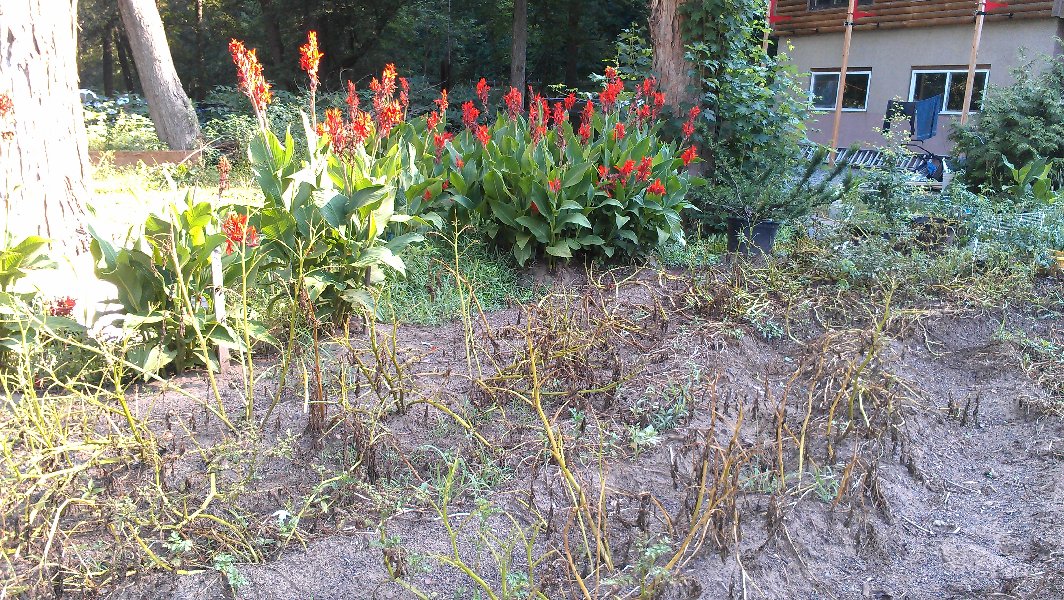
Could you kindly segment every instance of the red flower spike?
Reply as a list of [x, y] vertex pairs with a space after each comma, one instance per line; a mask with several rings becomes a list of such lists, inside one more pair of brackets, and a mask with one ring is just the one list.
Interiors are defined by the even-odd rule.
[[701, 114], [701, 110], [698, 106], [694, 106], [689, 111], [687, 120], [683, 123], [682, 130], [683, 136], [685, 141], [691, 137], [695, 130], [694, 120]]
[[623, 165], [615, 166], [622, 183], [626, 183], [636, 166], [634, 160], [628, 159]]
[[254, 109], [259, 116], [263, 116], [268, 105], [272, 100], [271, 86], [264, 78], [262, 66], [257, 59], [256, 50], [247, 50], [242, 42], [232, 39], [229, 45], [229, 49], [237, 69], [238, 81], [238, 86], [241, 90], [250, 100]]
[[552, 192], [557, 193], [560, 191], [562, 186], [560, 178], [556, 178], [548, 181], [548, 187]]
[[568, 121], [568, 112], [563, 102], [556, 102], [553, 106], [552, 117], [555, 127], [560, 129], [565, 122]]
[[483, 146], [487, 146], [491, 139], [491, 133], [489, 128], [485, 125], [478, 125], [475, 132], [476, 136], [478, 140]]
[[76, 304], [76, 300], [69, 296], [58, 298], [48, 304], [48, 311], [50, 316], [64, 317], [68, 317], [71, 315]]
[[468, 101], [462, 104], [462, 117], [465, 127], [471, 130], [475, 128], [480, 112], [475, 106], [472, 101]]
[[422, 197], [424, 201], [428, 201], [432, 199], [432, 197], [431, 190], [427, 189], [426, 189]]
[[222, 222], [222, 230], [226, 237], [226, 255], [230, 254], [235, 250], [243, 248], [250, 248], [258, 245], [258, 236], [255, 227], [247, 225], [248, 217], [243, 214], [230, 213], [226, 219]]
[[476, 94], [482, 105], [487, 110], [489, 103], [489, 99], [490, 87], [484, 78], [481, 78], [476, 86]]
[[694, 160], [698, 157], [696, 150], [694, 146], [690, 146], [682, 153], [681, 158], [685, 167], [688, 165]]
[[509, 92], [503, 98], [508, 110], [510, 119], [515, 121], [520, 113], [521, 115], [523, 104], [523, 98], [521, 93], [517, 88], [511, 87]]
[[347, 90], [348, 90], [345, 102], [348, 107], [348, 117], [353, 123], [359, 111], [359, 98], [356, 91], [356, 86], [352, 81], [348, 80], [347, 83]]
[[346, 138], [342, 113], [338, 108], [330, 108], [325, 111], [324, 125], [323, 130], [327, 136], [334, 152], [338, 153], [344, 150], [346, 143]]
[[650, 185], [647, 191], [652, 194], [659, 195], [664, 195], [666, 192], [666, 190], [660, 179], [656, 179], [653, 184]]
[[440, 123], [440, 117], [438, 113], [434, 112], [429, 112], [426, 118], [426, 124], [429, 131], [434, 131]]
[[448, 94], [447, 89], [443, 89], [441, 93], [440, 97], [434, 101], [442, 118], [446, 113], [449, 107]]
[[299, 48], [301, 57], [300, 62], [301, 68], [308, 74], [311, 89], [314, 90], [318, 87], [319, 82], [318, 75], [319, 64], [321, 59], [324, 55], [319, 51], [317, 36], [316, 31], [308, 31], [308, 42]]
[[615, 141], [623, 140], [626, 134], [625, 128], [622, 122], [618, 122], [615, 126], [612, 136]]
[[575, 93], [570, 92], [564, 100], [565, 111], [571, 111], [575, 105], [576, 101]]
[[640, 162], [636, 170], [637, 177], [640, 181], [645, 182], [649, 180], [652, 168], [652, 159], [649, 157], [643, 157]]
[[464, 160], [460, 157], [459, 157], [455, 159], [455, 164], [458, 169], [462, 169], [464, 166]]

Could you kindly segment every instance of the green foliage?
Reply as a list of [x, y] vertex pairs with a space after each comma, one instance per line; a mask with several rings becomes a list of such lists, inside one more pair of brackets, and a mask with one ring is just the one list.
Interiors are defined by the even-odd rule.
[[382, 266], [404, 273], [404, 263], [397, 253], [409, 243], [422, 239], [420, 234], [408, 233], [385, 240], [384, 235], [390, 224], [405, 222], [409, 217], [395, 213], [395, 201], [402, 169], [400, 135], [379, 139], [368, 149], [360, 145], [341, 154], [333, 151], [328, 139], [319, 138], [304, 118], [304, 128], [310, 155], [298, 164], [295, 142], [289, 133], [283, 143], [269, 130], [260, 131], [250, 146], [250, 158], [257, 182], [264, 195], [264, 207], [252, 220], [264, 237], [262, 248], [268, 270], [284, 282], [282, 294], [290, 294], [294, 302], [310, 302], [318, 320], [341, 324], [354, 306], [373, 306], [373, 300], [366, 290], [368, 284], [383, 281]]
[[1010, 198], [1013, 210], [1019, 211], [1041, 208], [1055, 203], [1059, 198], [1053, 189], [1053, 182], [1051, 175], [1053, 163], [1044, 158], [1040, 158], [1018, 168], [1007, 160], [1003, 159], [1013, 182], [1004, 186], [1003, 190]]
[[960, 176], [965, 184], [974, 191], [984, 188], [999, 189], [1011, 180], [1006, 161], [1013, 165], [1024, 165], [1042, 158], [1051, 160], [1064, 159], [1064, 57], [1044, 57], [1027, 61], [1013, 70], [1014, 83], [1007, 87], [992, 87], [985, 96], [981, 112], [968, 124], [955, 126], [951, 138], [955, 143], [955, 153], [964, 156], [963, 170]]
[[817, 207], [827, 205], [850, 193], [855, 187], [855, 181], [841, 160], [829, 169], [821, 169], [829, 151], [824, 147], [817, 147], [808, 160], [800, 160], [798, 156], [785, 160], [777, 160], [756, 153], [737, 163], [723, 156], [714, 179], [716, 183], [708, 187], [700, 210], [711, 223], [718, 223], [727, 217], [737, 217], [753, 223], [771, 220], [781, 222], [806, 216]]
[[143, 98], [132, 94], [124, 94], [111, 99], [95, 99], [84, 103], [83, 108], [86, 130], [90, 150], [107, 151], [136, 151], [167, 150], [167, 146], [159, 140], [152, 122], [147, 113], [147, 105]]
[[[125, 330], [133, 336], [136, 343], [129, 351], [127, 358], [147, 373], [157, 373], [168, 367], [178, 371], [194, 364], [213, 364], [204, 351], [206, 339], [236, 348], [243, 348], [240, 336], [226, 324], [217, 321], [213, 304], [211, 269], [211, 256], [227, 239], [219, 231], [218, 219], [210, 202], [194, 202], [187, 196], [183, 208], [171, 207], [171, 215], [150, 215], [144, 225], [143, 237], [129, 247], [116, 248], [89, 226], [89, 232], [93, 239], [90, 247], [97, 277], [116, 286], [118, 303], [124, 308], [121, 322]], [[231, 269], [237, 254], [226, 261]]]
[[789, 159], [797, 154], [799, 142], [804, 139], [809, 106], [807, 96], [799, 84], [797, 73], [784, 57], [770, 57], [762, 49], [765, 3], [752, 0], [697, 0], [683, 3], [687, 58], [700, 85], [699, 104], [704, 110], [698, 122], [702, 141], [716, 156], [739, 160], [756, 152], [767, 160]]

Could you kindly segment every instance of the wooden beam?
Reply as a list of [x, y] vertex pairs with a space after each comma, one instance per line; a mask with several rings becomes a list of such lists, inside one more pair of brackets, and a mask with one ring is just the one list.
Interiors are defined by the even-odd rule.
[[969, 113], [969, 106], [972, 99], [976, 69], [977, 57], [985, 15], [986, 0], [978, 0], [978, 5], [974, 29], [964, 95], [961, 113], [959, 121], [962, 125], [968, 121]]
[[838, 81], [832, 135], [830, 147], [830, 163], [834, 166], [837, 156], [838, 135], [840, 126], [843, 100], [845, 89], [849, 55], [857, 0], [849, 0], [849, 5], [846, 17], [842, 55]]

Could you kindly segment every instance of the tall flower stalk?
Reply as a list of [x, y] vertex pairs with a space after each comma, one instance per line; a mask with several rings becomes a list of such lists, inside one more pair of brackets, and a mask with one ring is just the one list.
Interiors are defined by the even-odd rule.
[[317, 123], [316, 104], [316, 93], [319, 83], [318, 73], [320, 61], [324, 55], [319, 50], [317, 38], [317, 33], [309, 30], [307, 43], [300, 47], [301, 61], [301, 67], [307, 74], [309, 79], [310, 99], [310, 109], [312, 126], [316, 127]]

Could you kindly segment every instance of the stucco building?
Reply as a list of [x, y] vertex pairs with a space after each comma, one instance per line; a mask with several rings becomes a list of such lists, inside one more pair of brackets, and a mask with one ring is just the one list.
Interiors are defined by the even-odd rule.
[[[950, 151], [949, 133], [961, 112], [978, 0], [859, 0], [858, 10], [874, 15], [856, 20], [851, 43], [838, 144], [842, 148], [857, 142], [882, 142], [882, 137], [875, 129], [882, 126], [889, 100], [918, 101], [942, 93], [943, 105], [936, 136], [922, 143], [930, 150], [941, 153]], [[817, 110], [809, 123], [811, 140], [825, 144], [830, 143], [847, 6], [843, 0], [779, 0], [773, 27], [781, 48], [804, 76], [803, 82]], [[1057, 38], [1064, 37], [1064, 0], [1010, 0], [1007, 5], [988, 11], [982, 32], [971, 111], [978, 111], [982, 94], [988, 85], [1004, 86], [1013, 82], [1012, 69], [1022, 63], [1022, 56], [1056, 55], [1062, 52]]]

